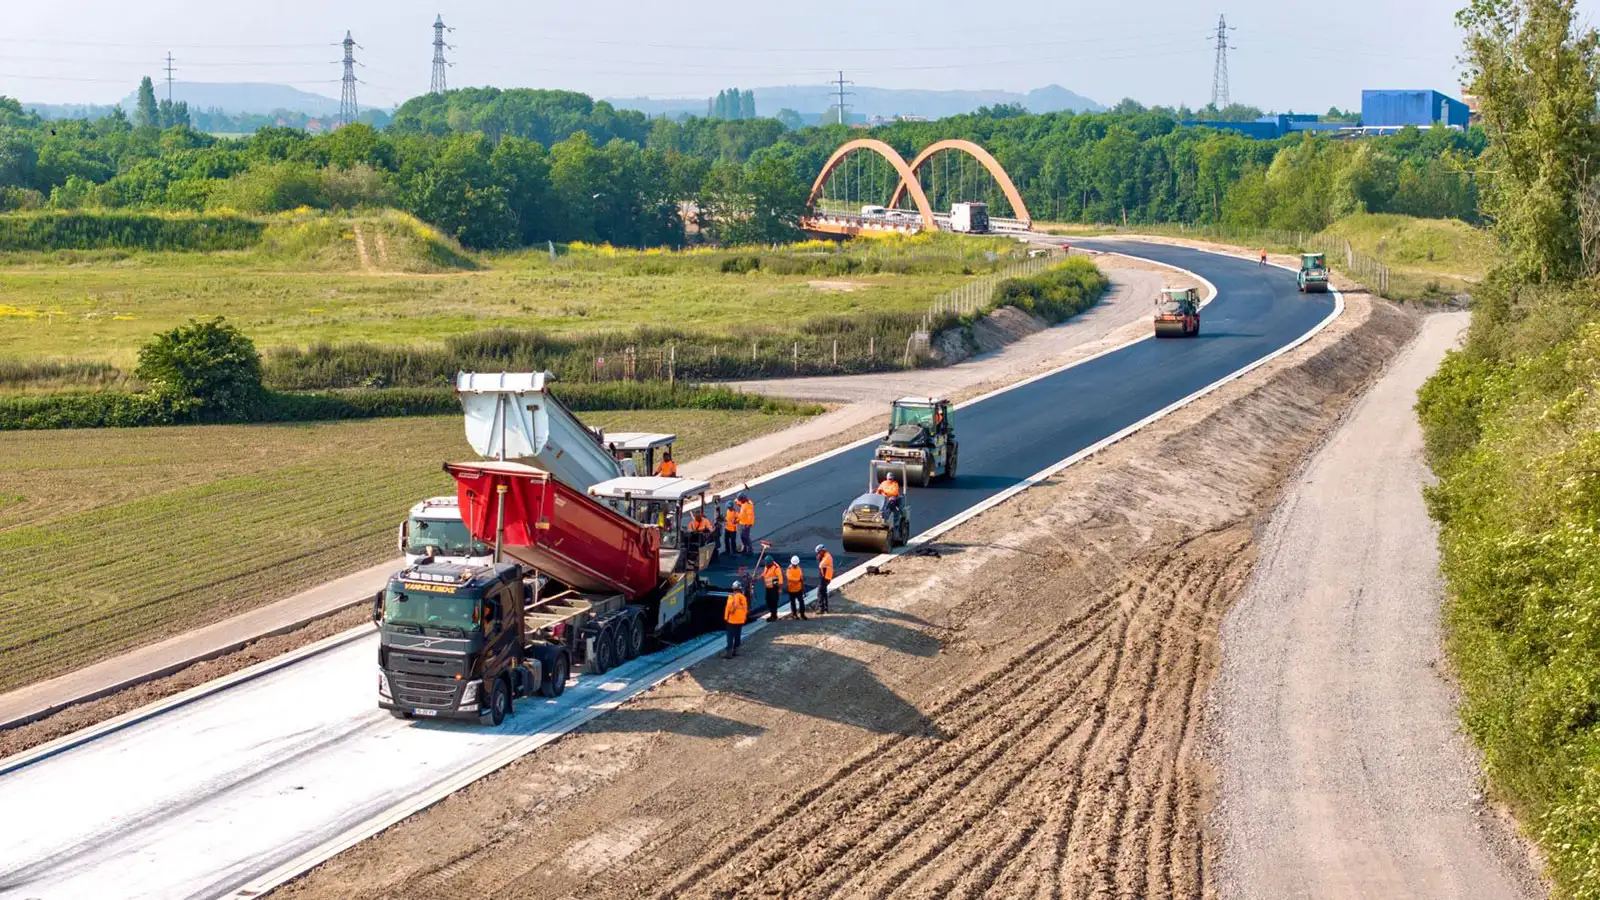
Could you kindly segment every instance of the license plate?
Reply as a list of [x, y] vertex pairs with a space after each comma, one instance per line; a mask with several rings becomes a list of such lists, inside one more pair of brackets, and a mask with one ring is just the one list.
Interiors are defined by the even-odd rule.
[[419, 716], [428, 717], [432, 717], [437, 715], [437, 710], [431, 709], [418, 708], [414, 710], [414, 713]]

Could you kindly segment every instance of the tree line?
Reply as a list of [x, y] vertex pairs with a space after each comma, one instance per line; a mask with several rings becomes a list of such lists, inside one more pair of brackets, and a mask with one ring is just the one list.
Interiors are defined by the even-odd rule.
[[[632, 246], [683, 243], [687, 217], [706, 238], [738, 242], [775, 242], [792, 238], [810, 184], [834, 149], [863, 130], [839, 125], [794, 128], [779, 119], [745, 117], [745, 94], [723, 91], [725, 118], [652, 119], [573, 92], [471, 88], [415, 97], [400, 107], [384, 130], [357, 124], [321, 136], [283, 127], [266, 127], [245, 138], [223, 139], [194, 128], [187, 108], [162, 109], [145, 80], [135, 115], [44, 121], [8, 99], [0, 103], [0, 207], [215, 210], [264, 213], [304, 206], [335, 209], [391, 205], [411, 212], [475, 249], [495, 249], [551, 241], [599, 241]], [[1345, 213], [1364, 211], [1475, 219], [1477, 189], [1471, 163], [1483, 149], [1483, 134], [1437, 129], [1347, 142], [1303, 135], [1261, 142], [1233, 132], [1185, 125], [1196, 113], [1123, 103], [1109, 113], [1032, 115], [1010, 106], [929, 122], [900, 122], [869, 130], [907, 156], [941, 138], [967, 138], [988, 148], [1011, 174], [1035, 218], [1073, 222], [1198, 223], [1318, 230]], [[958, 186], [929, 184], [937, 204], [974, 197], [975, 181]], [[882, 203], [893, 183], [883, 179], [875, 196], [854, 199]]]

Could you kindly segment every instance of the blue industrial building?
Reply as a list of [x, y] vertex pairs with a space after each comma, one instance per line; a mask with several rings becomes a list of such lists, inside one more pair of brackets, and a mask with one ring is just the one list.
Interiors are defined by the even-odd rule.
[[1322, 123], [1316, 114], [1280, 114], [1263, 116], [1253, 122], [1213, 121], [1203, 121], [1190, 123], [1194, 125], [1238, 132], [1257, 140], [1273, 140], [1288, 134], [1304, 131], [1336, 131], [1352, 127], [1343, 123]]
[[1365, 90], [1362, 95], [1362, 127], [1367, 128], [1398, 128], [1408, 126], [1428, 127], [1436, 124], [1464, 128], [1470, 124], [1470, 110], [1464, 103], [1433, 90]]

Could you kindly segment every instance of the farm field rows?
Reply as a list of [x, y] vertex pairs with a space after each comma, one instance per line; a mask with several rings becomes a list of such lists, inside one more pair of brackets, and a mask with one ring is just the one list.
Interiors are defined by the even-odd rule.
[[[452, 489], [439, 464], [448, 459], [470, 456], [457, 415], [301, 425], [231, 426], [0, 433], [0, 571], [13, 575], [0, 590], [0, 652], [9, 663], [0, 674], [0, 690], [49, 676], [105, 655], [265, 603], [394, 556], [395, 527], [414, 501]], [[785, 426], [796, 417], [754, 413], [697, 410], [593, 413], [585, 421], [614, 430], [658, 430], [678, 433], [680, 459], [692, 458]]]

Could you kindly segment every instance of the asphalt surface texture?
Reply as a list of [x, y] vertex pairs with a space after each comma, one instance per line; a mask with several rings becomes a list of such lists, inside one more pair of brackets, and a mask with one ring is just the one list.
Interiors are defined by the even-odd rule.
[[[913, 534], [948, 519], [1295, 340], [1328, 316], [1335, 306], [1332, 294], [1299, 294], [1294, 273], [1234, 257], [1154, 243], [1119, 241], [1076, 241], [1075, 247], [1128, 254], [1202, 273], [1216, 286], [1219, 296], [1202, 311], [1201, 333], [1195, 338], [1145, 340], [955, 411], [952, 417], [959, 444], [958, 478], [907, 491]], [[753, 536], [773, 544], [770, 553], [786, 564], [791, 555], [800, 557], [810, 587], [815, 580], [815, 545], [824, 543], [834, 555], [840, 573], [868, 557], [844, 552], [839, 535], [846, 505], [869, 488], [869, 469], [876, 445], [868, 443], [750, 488], [757, 515]], [[756, 556], [721, 557], [707, 577], [725, 585], [756, 560]]]

